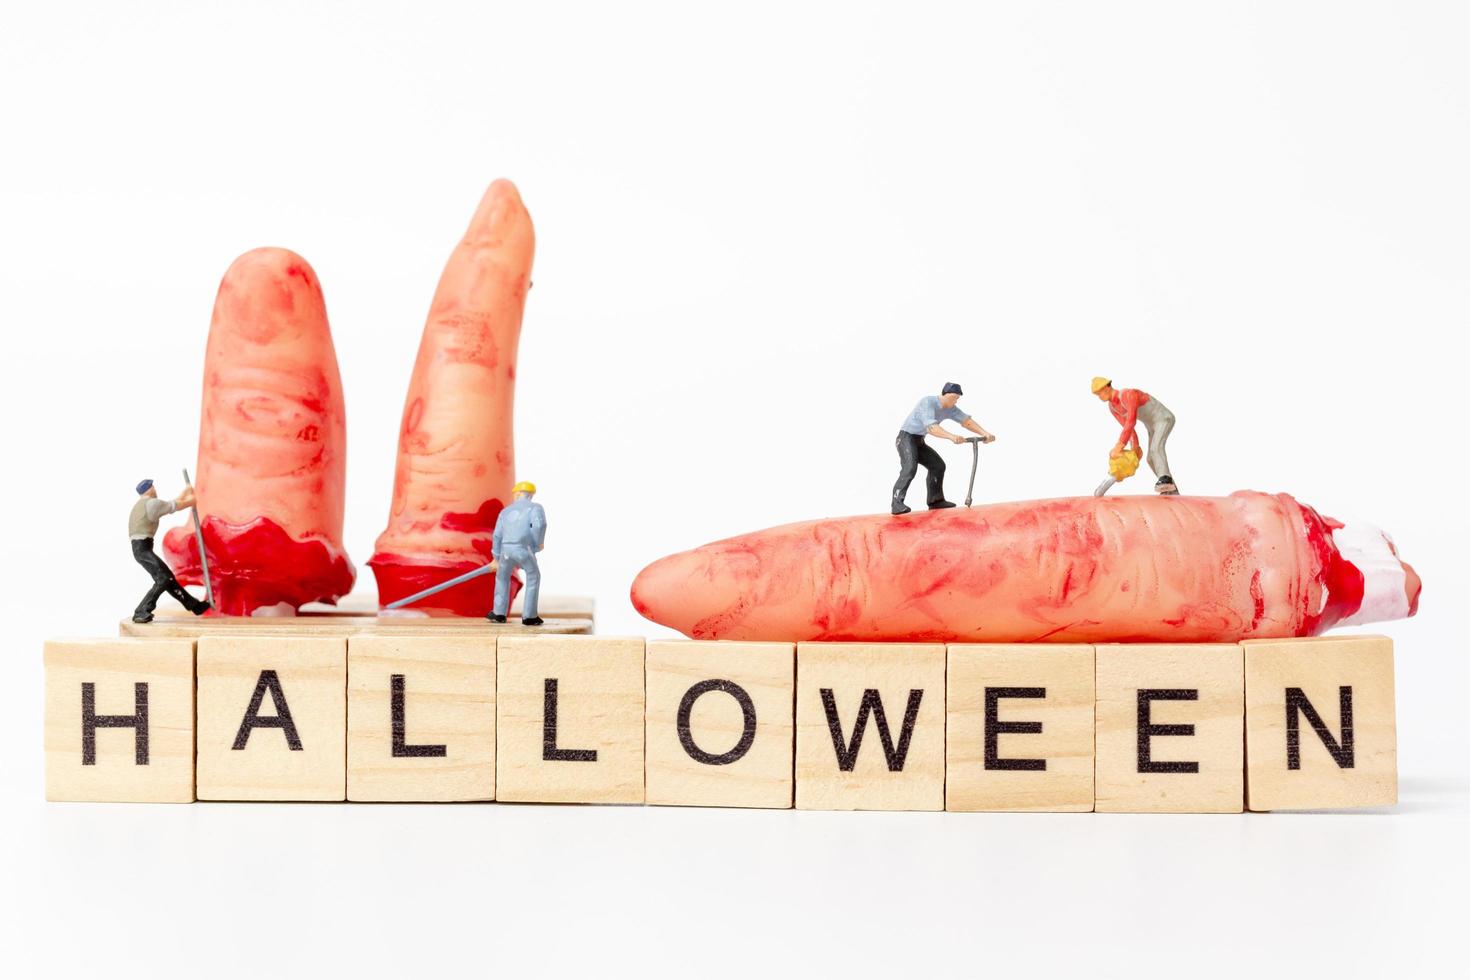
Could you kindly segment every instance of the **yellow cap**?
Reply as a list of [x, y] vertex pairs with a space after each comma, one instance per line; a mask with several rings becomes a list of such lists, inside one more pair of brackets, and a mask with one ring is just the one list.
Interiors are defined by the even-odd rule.
[[512, 493], [523, 493], [534, 494], [537, 492], [536, 487], [533, 483], [526, 481], [522, 481], [515, 484], [512, 489]]
[[1091, 387], [1091, 392], [1095, 394], [1112, 384], [1111, 380], [1101, 376], [1092, 378]]

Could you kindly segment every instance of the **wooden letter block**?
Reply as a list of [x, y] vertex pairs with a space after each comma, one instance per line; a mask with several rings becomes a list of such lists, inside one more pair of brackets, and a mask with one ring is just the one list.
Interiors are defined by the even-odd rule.
[[494, 799], [495, 787], [495, 724], [496, 644], [494, 636], [378, 636], [352, 636], [348, 641], [347, 798], [352, 801], [410, 801], [441, 802]]
[[778, 643], [651, 641], [647, 644], [646, 673], [647, 802], [651, 804], [789, 808], [793, 802], [794, 645]]
[[1242, 812], [1244, 801], [1243, 717], [1244, 713], [1243, 655], [1239, 644], [1101, 645], [1096, 647], [1096, 811], [1103, 812]]
[[497, 701], [497, 799], [512, 802], [642, 803], [644, 799], [644, 639], [571, 635], [503, 636], [498, 640]]
[[337, 801], [345, 800], [346, 686], [346, 642], [344, 638], [296, 636], [204, 636], [197, 641], [198, 673], [198, 716], [197, 793], [202, 800]]
[[798, 643], [797, 655], [796, 805], [798, 809], [942, 810], [944, 806], [945, 756], [945, 648], [941, 645], [896, 644]]
[[45, 717], [46, 799], [54, 801], [148, 802], [194, 802], [194, 642], [188, 639], [114, 639], [102, 640], [47, 641], [44, 648], [46, 700]]
[[950, 645], [948, 651], [946, 751], [946, 809], [953, 811], [1092, 811], [1094, 802], [1094, 651], [1091, 645], [1018, 644], [1014, 645]]
[[1379, 635], [1245, 642], [1248, 796], [1250, 810], [1301, 809], [1385, 806], [1397, 803], [1396, 735], [1392, 641]]

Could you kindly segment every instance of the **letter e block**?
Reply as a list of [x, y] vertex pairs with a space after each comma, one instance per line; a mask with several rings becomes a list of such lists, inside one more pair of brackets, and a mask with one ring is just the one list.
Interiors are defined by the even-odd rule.
[[200, 800], [339, 801], [346, 799], [346, 642], [345, 638], [294, 636], [205, 636], [197, 641], [198, 675], [198, 722], [197, 789]]
[[347, 798], [352, 801], [407, 801], [444, 802], [494, 799], [495, 787], [495, 746], [496, 641], [493, 636], [413, 636], [381, 635], [348, 638]]
[[1100, 645], [1096, 647], [1096, 812], [1242, 812], [1244, 803], [1244, 683], [1242, 650], [1238, 644]]
[[944, 809], [945, 753], [945, 649], [943, 645], [896, 644], [799, 643], [797, 650], [796, 761], [796, 805], [797, 809], [938, 810]]
[[1248, 798], [1250, 810], [1346, 808], [1394, 805], [1397, 801], [1395, 702], [1392, 640], [1378, 635], [1245, 642]]
[[497, 655], [497, 799], [508, 802], [611, 803], [637, 804], [644, 802], [644, 641], [640, 638], [617, 638], [577, 635], [500, 636]]
[[121, 639], [46, 641], [44, 651], [46, 699], [45, 716], [46, 798], [53, 801], [139, 802], [194, 802], [194, 641], [186, 639]]
[[946, 809], [953, 811], [1092, 811], [1094, 803], [1094, 651], [1092, 645], [996, 644], [948, 646], [946, 753]]
[[794, 645], [787, 643], [652, 641], [647, 644], [646, 673], [647, 802], [651, 804], [789, 808], [793, 798]]

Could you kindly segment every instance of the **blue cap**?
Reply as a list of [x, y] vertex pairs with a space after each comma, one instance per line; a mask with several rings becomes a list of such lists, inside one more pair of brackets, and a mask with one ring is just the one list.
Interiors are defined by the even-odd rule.
[[948, 382], [943, 386], [941, 394], [945, 395], [949, 394], [964, 395], [960, 385], [954, 382]]
[[153, 487], [154, 483], [153, 479], [145, 479], [137, 484], [136, 491], [139, 495], [145, 494], [149, 489]]

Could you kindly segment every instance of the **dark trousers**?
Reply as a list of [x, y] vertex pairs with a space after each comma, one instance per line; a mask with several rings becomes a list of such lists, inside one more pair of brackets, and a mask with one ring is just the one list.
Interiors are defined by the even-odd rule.
[[931, 506], [943, 501], [943, 482], [945, 471], [945, 463], [939, 454], [925, 442], [924, 436], [900, 431], [895, 442], [901, 464], [900, 473], [893, 490], [892, 502], [894, 506], [903, 505], [909, 487], [917, 472], [917, 467], [922, 464], [926, 470], [927, 504]]
[[180, 585], [172, 572], [153, 550], [153, 539], [133, 539], [131, 543], [134, 559], [152, 576], [153, 584], [135, 610], [135, 615], [151, 615], [155, 609], [157, 601], [164, 592], [168, 592], [188, 610], [196, 615], [204, 610], [207, 604], [191, 595]]

